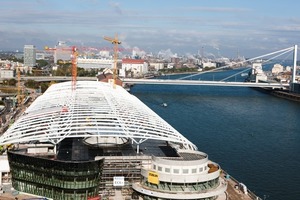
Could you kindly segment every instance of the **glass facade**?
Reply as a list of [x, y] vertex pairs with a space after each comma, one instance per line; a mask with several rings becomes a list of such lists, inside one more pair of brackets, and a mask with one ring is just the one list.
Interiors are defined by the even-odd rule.
[[[146, 177], [142, 177], [141, 185], [142, 185], [144, 189], [150, 191], [154, 191], [164, 193], [168, 193], [172, 194], [179, 193], [186, 193], [190, 195], [192, 194], [205, 193], [218, 187], [220, 183], [219, 180], [219, 176], [218, 178], [203, 182], [189, 183], [181, 184], [183, 183], [176, 183], [166, 182], [160, 181], [159, 184], [153, 184], [149, 182], [148, 181]], [[170, 200], [175, 198], [165, 199], [156, 197], [147, 195], [148, 194], [142, 194], [138, 192], [134, 191], [132, 195], [132, 199], [136, 199], [140, 196], [145, 200]], [[199, 200], [215, 200], [219, 197], [217, 196], [211, 196], [213, 197], [202, 198], [198, 198], [196, 199]]]
[[173, 183], [160, 181], [159, 184], [153, 184], [148, 182], [147, 179], [148, 178], [143, 177], [141, 184], [146, 188], [157, 190], [164, 192], [175, 192], [173, 191], [180, 192], [185, 192], [188, 188], [188, 191], [193, 192], [204, 192], [208, 190], [214, 189], [218, 187], [220, 183], [219, 182], [219, 178], [214, 179], [209, 181], [204, 182], [190, 183], [183, 184], [179, 183]]
[[12, 151], [7, 153], [10, 165], [12, 178], [12, 182], [14, 189], [24, 192], [59, 200], [85, 200], [90, 197], [94, 197], [98, 196], [99, 190], [99, 185], [102, 171], [103, 161], [104, 160], [82, 162], [64, 161], [52, 160], [44, 158], [33, 157], [22, 154], [19, 154]]

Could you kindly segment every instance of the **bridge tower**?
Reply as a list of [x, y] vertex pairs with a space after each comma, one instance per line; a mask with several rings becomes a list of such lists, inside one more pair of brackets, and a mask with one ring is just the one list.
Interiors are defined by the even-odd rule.
[[296, 79], [297, 63], [297, 53], [298, 45], [295, 45], [294, 48], [293, 63], [292, 78], [290, 85], [290, 89], [288, 90], [293, 91], [294, 91], [294, 87], [295, 83], [297, 83]]
[[295, 83], [296, 81], [295, 77], [296, 79], [296, 75], [297, 61], [297, 47], [298, 49], [297, 45], [294, 46], [294, 50], [293, 65], [293, 70], [292, 79], [292, 83]]

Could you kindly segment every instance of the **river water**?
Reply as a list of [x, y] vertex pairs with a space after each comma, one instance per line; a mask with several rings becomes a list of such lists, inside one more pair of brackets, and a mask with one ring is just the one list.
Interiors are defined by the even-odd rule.
[[[300, 199], [300, 103], [294, 102], [269, 95], [250, 88], [236, 87], [201, 86], [179, 86], [157, 85], [135, 85], [131, 90], [132, 94], [136, 96], [182, 134], [195, 144], [199, 150], [208, 154], [210, 159], [220, 164], [222, 168], [239, 181], [244, 183], [248, 188], [263, 199], [278, 200], [295, 200]], [[212, 72], [192, 77], [192, 79], [211, 80], [220, 80], [236, 72], [235, 71]], [[239, 75], [232, 77], [230, 81], [237, 81], [245, 79]], [[162, 77], [176, 79], [183, 75]], [[168, 107], [162, 107], [161, 103], [167, 103]]]

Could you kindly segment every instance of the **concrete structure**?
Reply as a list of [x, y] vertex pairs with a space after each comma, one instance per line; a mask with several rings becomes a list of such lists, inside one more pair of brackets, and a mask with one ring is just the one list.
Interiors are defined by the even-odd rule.
[[148, 73], [148, 64], [142, 59], [131, 59], [125, 58], [127, 59], [122, 59], [122, 67], [119, 71], [119, 76], [122, 77], [143, 77], [143, 75]]
[[10, 79], [15, 77], [15, 75], [14, 70], [4, 69], [0, 69], [0, 77], [6, 79]]
[[33, 45], [25, 45], [24, 48], [24, 66], [31, 67], [35, 66], [36, 64], [36, 47]]
[[7, 157], [8, 156], [1, 155], [0, 158], [0, 192], [1, 194], [1, 189], [3, 185], [11, 183], [10, 169], [9, 164]]
[[112, 69], [114, 66], [114, 60], [110, 59], [94, 59], [82, 58], [78, 58], [77, 61], [77, 66], [81, 68], [88, 69], [99, 69], [108, 68]]
[[164, 68], [164, 63], [162, 62], [150, 62], [149, 65], [149, 67], [155, 69], [153, 70], [159, 71], [159, 70]]
[[45, 57], [45, 52], [37, 52], [36, 55], [36, 60], [44, 60], [46, 56]]
[[[96, 76], [98, 81], [103, 82], [109, 83], [111, 84], [115, 84], [113, 83], [114, 81], [114, 76], [112, 70], [108, 70], [110, 69], [103, 71], [103, 73], [100, 73]], [[115, 77], [116, 79], [115, 85], [116, 84], [120, 86], [123, 86], [123, 82], [117, 77]]]
[[217, 64], [213, 62], [207, 61], [209, 62], [202, 62], [202, 68], [216, 68]]
[[108, 50], [103, 50], [99, 52], [99, 55], [103, 58], [107, 58], [112, 57], [110, 55], [110, 51]]
[[226, 181], [219, 179], [220, 173], [220, 168], [217, 164], [210, 161], [205, 153], [185, 150], [178, 150], [179, 158], [165, 158], [153, 157], [151, 166], [143, 167], [141, 172], [142, 176], [142, 181], [133, 184], [133, 189], [145, 199], [163, 199], [213, 199], [218, 196], [225, 193], [227, 186]]
[[252, 63], [251, 76], [250, 74], [249, 79], [251, 82], [255, 82], [257, 83], [261, 81], [265, 82], [266, 80], [267, 82], [267, 77], [262, 68], [262, 62], [258, 61], [259, 62], [254, 62]]
[[66, 42], [62, 41], [59, 41], [57, 45], [55, 46], [54, 55], [54, 63], [57, 63], [58, 60], [69, 61], [71, 60], [72, 50], [73, 49], [68, 46], [67, 46]]
[[6, 69], [10, 69], [12, 66], [12, 61], [6, 60], [1, 60], [0, 58], [0, 67]]
[[284, 71], [284, 67], [282, 65], [278, 64], [274, 64], [274, 65], [271, 71], [272, 73], [273, 74], [278, 75], [278, 74], [283, 72]]

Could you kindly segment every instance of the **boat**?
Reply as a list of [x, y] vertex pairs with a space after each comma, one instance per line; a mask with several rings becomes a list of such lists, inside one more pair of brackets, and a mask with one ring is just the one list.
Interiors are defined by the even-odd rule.
[[165, 102], [160, 105], [163, 107], [167, 107], [168, 106], [167, 103], [165, 103]]
[[241, 73], [242, 78], [243, 77], [248, 76], [248, 73]]

